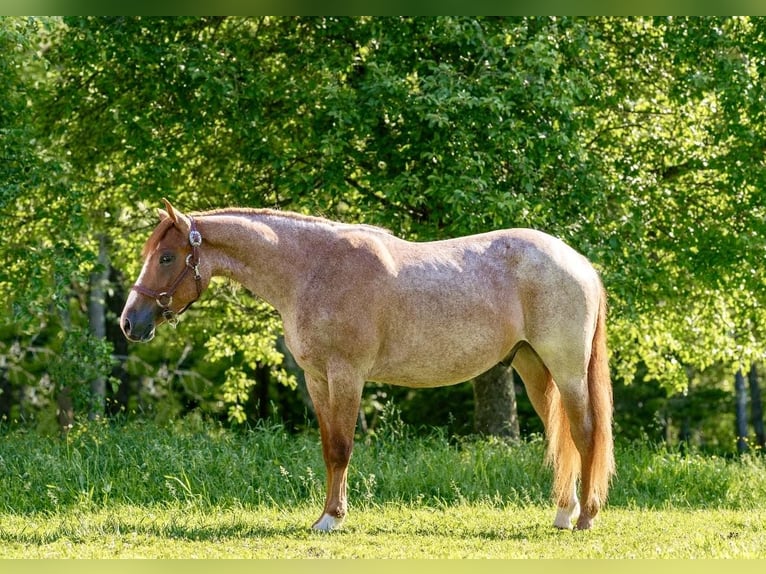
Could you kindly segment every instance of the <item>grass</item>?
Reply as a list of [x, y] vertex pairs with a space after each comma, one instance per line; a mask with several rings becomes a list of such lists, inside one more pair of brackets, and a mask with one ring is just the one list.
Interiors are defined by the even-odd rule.
[[412, 436], [397, 424], [356, 446], [349, 477], [350, 513], [343, 530], [327, 535], [308, 529], [321, 510], [324, 493], [324, 471], [317, 435], [309, 433], [291, 436], [278, 426], [263, 426], [247, 432], [234, 432], [192, 419], [167, 427], [139, 422], [122, 424], [94, 423], [74, 429], [65, 440], [19, 430], [3, 431], [0, 446], [0, 558], [80, 557], [85, 558], [129, 557], [203, 558], [428, 557], [681, 558], [766, 557], [766, 462], [761, 455], [732, 459], [674, 452], [643, 445], [620, 445], [617, 452], [618, 470], [608, 504], [591, 532], [560, 532], [550, 527], [554, 511], [549, 499], [550, 471], [542, 465], [544, 443], [536, 438], [514, 446], [491, 440], [451, 440], [435, 431], [424, 438]]
[[766, 537], [766, 512], [747, 513], [719, 510], [688, 511], [671, 510], [643, 513], [626, 509], [609, 509], [603, 517], [598, 529], [590, 532], [560, 532], [550, 527], [551, 509], [538, 507], [503, 509], [482, 503], [452, 505], [441, 509], [409, 505], [385, 505], [380, 508], [358, 510], [343, 529], [328, 535], [311, 531], [306, 527], [317, 509], [304, 505], [288, 508], [265, 507], [220, 509], [214, 512], [195, 507], [153, 507], [118, 505], [110, 508], [84, 512], [72, 509], [54, 515], [4, 516], [0, 548], [0, 558], [235, 558], [646, 558], [765, 558], [763, 542]]

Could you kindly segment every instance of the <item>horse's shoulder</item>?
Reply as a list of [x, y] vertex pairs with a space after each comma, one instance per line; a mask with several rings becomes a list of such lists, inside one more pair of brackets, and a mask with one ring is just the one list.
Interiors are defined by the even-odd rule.
[[389, 270], [393, 265], [392, 243], [399, 241], [392, 235], [378, 231], [377, 228], [371, 228], [363, 226], [351, 226], [338, 231], [335, 235], [335, 239], [330, 246], [333, 256], [343, 258], [352, 266], [356, 266], [360, 272], [364, 269], [373, 270]]

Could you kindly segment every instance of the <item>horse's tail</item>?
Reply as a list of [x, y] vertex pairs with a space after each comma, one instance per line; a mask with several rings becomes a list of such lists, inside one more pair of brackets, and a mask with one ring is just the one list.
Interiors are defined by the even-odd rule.
[[590, 483], [593, 494], [599, 505], [604, 503], [608, 493], [611, 477], [615, 471], [612, 429], [613, 398], [608, 361], [606, 322], [606, 294], [602, 285], [600, 291], [600, 303], [595, 332], [593, 338], [587, 378], [589, 398], [589, 406], [593, 431], [592, 448], [592, 458]]
[[546, 390], [547, 412], [546, 431], [548, 446], [546, 456], [547, 462], [554, 468], [552, 491], [558, 507], [565, 508], [569, 506], [580, 470], [580, 456], [571, 435], [570, 422], [563, 405], [559, 390], [549, 374]]

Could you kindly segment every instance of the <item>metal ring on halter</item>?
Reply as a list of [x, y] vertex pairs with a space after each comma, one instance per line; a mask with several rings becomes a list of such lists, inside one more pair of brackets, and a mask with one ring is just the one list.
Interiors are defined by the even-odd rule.
[[[155, 300], [158, 306], [163, 309], [168, 311], [173, 299], [172, 295], [171, 295], [166, 292], [162, 292], [157, 296]], [[167, 298], [167, 302], [163, 302], [163, 298]], [[164, 310], [163, 312], [164, 315]]]
[[202, 242], [202, 237], [200, 232], [195, 229], [189, 232], [189, 241], [192, 247], [196, 247], [200, 246]]

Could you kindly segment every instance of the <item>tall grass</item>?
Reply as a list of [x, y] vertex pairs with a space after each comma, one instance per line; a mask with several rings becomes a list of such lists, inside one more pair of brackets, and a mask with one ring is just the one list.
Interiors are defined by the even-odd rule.
[[[177, 507], [185, 504], [199, 510], [269, 506], [280, 508], [311, 504], [319, 510], [324, 498], [324, 467], [317, 433], [288, 434], [281, 426], [265, 424], [239, 433], [192, 418], [166, 426], [140, 421], [122, 423], [92, 422], [74, 428], [65, 438], [49, 437], [22, 430], [0, 430], [0, 512], [7, 514], [54, 513], [72, 508], [97, 510], [116, 505]], [[477, 502], [494, 507], [550, 505], [551, 473], [543, 464], [544, 442], [538, 437], [514, 445], [491, 439], [452, 439], [437, 431], [418, 437], [394, 420], [377, 435], [358, 440], [349, 471], [350, 505], [363, 508], [397, 504], [439, 508]], [[766, 458], [756, 455], [735, 459], [726, 459], [691, 453], [684, 454], [642, 444], [617, 444], [618, 474], [614, 481], [609, 503], [616, 507], [656, 509], [766, 509]]]

